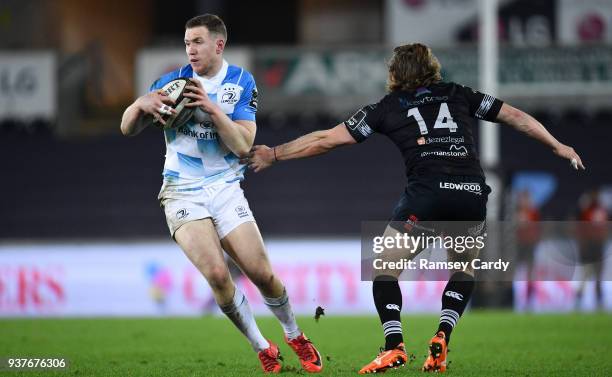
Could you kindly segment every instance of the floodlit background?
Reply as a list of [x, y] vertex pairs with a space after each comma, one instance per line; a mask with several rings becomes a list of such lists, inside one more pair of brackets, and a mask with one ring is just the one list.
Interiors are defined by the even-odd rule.
[[[492, 221], [520, 219], [520, 195], [529, 196], [527, 209], [543, 220], [562, 221], [581, 218], [595, 196], [608, 213], [612, 210], [612, 175], [609, 163], [612, 132], [612, 0], [500, 0], [496, 12], [492, 1], [450, 0], [323, 1], [317, 0], [255, 1], [187, 0], [174, 7], [161, 0], [104, 1], [48, 0], [5, 0], [0, 3], [0, 251], [0, 316], [85, 316], [198, 315], [215, 311], [209, 287], [170, 239], [157, 200], [165, 148], [160, 130], [149, 129], [133, 139], [119, 135], [121, 112], [161, 74], [187, 63], [182, 43], [185, 21], [200, 13], [216, 13], [226, 21], [229, 35], [225, 59], [253, 71], [259, 91], [257, 144], [275, 145], [314, 130], [328, 128], [348, 118], [358, 108], [385, 95], [386, 63], [393, 46], [418, 41], [429, 45], [442, 63], [444, 78], [482, 89], [534, 114], [563, 142], [576, 147], [588, 169], [578, 174], [544, 147], [506, 127], [484, 124], [479, 137], [487, 147], [484, 158], [488, 181], [495, 191], [488, 206]], [[403, 163], [393, 144], [380, 135], [367, 142], [308, 160], [282, 163], [258, 175], [249, 173], [243, 185], [278, 272], [285, 281], [297, 313], [313, 315], [317, 304], [327, 308], [327, 314], [375, 313], [368, 282], [361, 282], [359, 240], [361, 221], [387, 220], [405, 185]], [[575, 300], [578, 281], [534, 282], [532, 303], [526, 303], [526, 283], [480, 284], [473, 305], [543, 311], [595, 310], [594, 287], [588, 283], [581, 302]], [[404, 311], [437, 312], [444, 282], [410, 282], [404, 283]], [[268, 314], [254, 286], [238, 278], [257, 314]], [[604, 307], [612, 309], [612, 284], [604, 283]], [[517, 281], [525, 278], [524, 268], [517, 269]], [[526, 235], [515, 234], [513, 248]], [[532, 241], [536, 256], [542, 241]]]

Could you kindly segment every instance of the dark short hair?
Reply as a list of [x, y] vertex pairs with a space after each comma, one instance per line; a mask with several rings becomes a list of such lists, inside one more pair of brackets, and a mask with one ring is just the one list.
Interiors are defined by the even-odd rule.
[[204, 14], [192, 18], [185, 23], [185, 29], [188, 29], [202, 26], [207, 28], [209, 33], [213, 33], [221, 35], [223, 39], [227, 40], [227, 30], [225, 25], [222, 19], [216, 15], [212, 14]]
[[420, 87], [426, 87], [441, 81], [441, 65], [429, 47], [419, 43], [415, 43], [394, 47], [393, 54], [388, 64], [389, 72], [387, 87], [389, 91], [406, 90], [414, 90]]

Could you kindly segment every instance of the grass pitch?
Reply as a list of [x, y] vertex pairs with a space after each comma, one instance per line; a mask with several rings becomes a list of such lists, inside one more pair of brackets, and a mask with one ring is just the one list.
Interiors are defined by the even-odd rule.
[[[64, 371], [10, 372], [0, 370], [0, 375], [17, 376], [49, 375], [72, 376], [262, 376], [258, 360], [248, 344], [224, 317], [139, 319], [0, 319], [0, 357], [63, 357], [70, 360], [70, 367]], [[454, 332], [449, 355], [449, 376], [609, 376], [612, 372], [612, 358], [609, 353], [612, 345], [612, 314], [533, 315], [504, 312], [484, 312], [472, 311], [465, 315]], [[321, 351], [325, 368], [321, 376], [357, 376], [357, 370], [376, 356], [379, 346], [384, 343], [377, 317], [323, 317], [317, 324], [312, 317], [301, 317], [298, 323]], [[407, 352], [417, 358], [405, 367], [387, 372], [387, 376], [423, 375], [419, 370], [426, 354], [426, 344], [437, 327], [437, 316], [403, 316]], [[284, 358], [284, 376], [306, 375], [299, 368], [299, 361], [282, 341], [282, 330], [273, 317], [257, 319], [264, 334], [279, 345]]]

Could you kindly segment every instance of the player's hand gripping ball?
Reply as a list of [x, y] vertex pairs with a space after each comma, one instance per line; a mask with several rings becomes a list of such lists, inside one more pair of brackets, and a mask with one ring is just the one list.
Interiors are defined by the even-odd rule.
[[[174, 106], [164, 105], [158, 111], [163, 115], [161, 115], [166, 124], [162, 125], [158, 120], [153, 121], [155, 125], [161, 128], [168, 129], [172, 129], [180, 127], [187, 123], [193, 117], [196, 108], [184, 106], [188, 103], [192, 102], [192, 99], [184, 96], [186, 86], [190, 85], [189, 79], [185, 78], [179, 78], [168, 82], [159, 90], [170, 98], [174, 100]], [[172, 114], [169, 110], [171, 106], [176, 110], [176, 114]]]

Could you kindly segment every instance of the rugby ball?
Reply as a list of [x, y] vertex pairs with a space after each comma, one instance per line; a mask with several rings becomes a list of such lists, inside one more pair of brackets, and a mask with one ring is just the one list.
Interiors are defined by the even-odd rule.
[[[187, 107], [184, 106], [192, 101], [192, 99], [184, 96], [186, 86], [193, 85], [188, 78], [178, 78], [167, 83], [160, 89], [163, 93], [175, 101], [175, 104], [171, 106], [178, 112], [175, 114], [162, 114], [162, 118], [167, 124], [162, 128], [167, 129], [172, 129], [180, 127], [187, 123], [192, 117], [196, 109], [197, 108]], [[163, 126], [156, 120], [154, 122], [158, 126]]]

